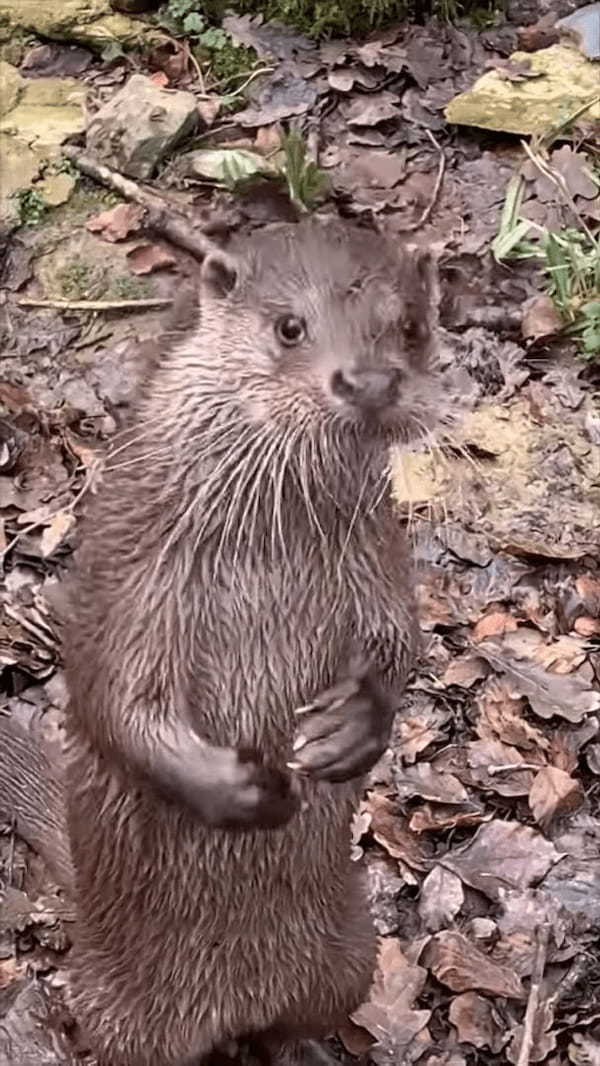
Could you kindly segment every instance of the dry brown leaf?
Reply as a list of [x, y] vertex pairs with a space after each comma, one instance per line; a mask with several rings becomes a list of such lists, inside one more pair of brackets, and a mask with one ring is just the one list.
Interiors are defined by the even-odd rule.
[[132, 203], [122, 203], [89, 219], [86, 224], [88, 230], [101, 235], [102, 239], [112, 243], [126, 239], [130, 233], [139, 231], [145, 211], [142, 207]]
[[481, 806], [474, 803], [462, 806], [433, 805], [426, 803], [412, 811], [408, 826], [413, 832], [418, 833], [429, 831], [439, 831], [453, 828], [479, 825], [490, 817]]
[[496, 1054], [500, 1051], [504, 1043], [504, 1039], [501, 1027], [496, 1020], [493, 1006], [490, 1001], [475, 992], [466, 992], [455, 997], [450, 1004], [449, 1011], [449, 1021], [456, 1027], [459, 1043], [468, 1043], [478, 1048], [486, 1047]]
[[520, 980], [512, 970], [496, 963], [458, 931], [446, 930], [435, 935], [426, 947], [422, 959], [440, 982], [458, 993], [477, 989], [484, 993], [519, 1000], [523, 998], [523, 988]]
[[530, 724], [525, 717], [525, 701], [523, 697], [513, 696], [511, 686], [505, 679], [493, 677], [489, 679], [479, 696], [478, 703], [480, 713], [476, 726], [477, 731], [482, 740], [494, 736], [506, 744], [515, 746], [531, 754], [529, 760], [545, 761], [543, 754], [548, 748], [549, 742], [540, 729]]
[[584, 616], [580, 616], [575, 621], [573, 625], [573, 629], [579, 636], [586, 637], [592, 637], [598, 635], [600, 632], [600, 619]]
[[167, 75], [164, 71], [160, 70], [150, 75], [150, 81], [154, 84], [162, 88], [169, 86], [169, 79]]
[[580, 750], [591, 740], [598, 736], [599, 722], [597, 716], [591, 716], [577, 728], [563, 725], [553, 731], [547, 759], [547, 763], [569, 774], [573, 772], [578, 766]]
[[408, 715], [401, 719], [395, 731], [394, 744], [394, 750], [397, 756], [401, 757], [403, 761], [410, 764], [414, 763], [417, 755], [435, 741], [439, 739], [443, 734], [422, 717]]
[[457, 804], [461, 805], [469, 801], [469, 796], [462, 784], [453, 774], [440, 772], [434, 769], [431, 764], [426, 762], [407, 769], [398, 770], [394, 775], [394, 782], [398, 798], [403, 801], [418, 796], [428, 801], [445, 804]]
[[515, 631], [518, 627], [517, 622], [510, 613], [499, 609], [496, 609], [483, 616], [474, 626], [472, 636], [475, 643], [490, 637], [499, 636], [503, 636], [506, 632]]
[[521, 328], [523, 337], [528, 340], [533, 340], [554, 335], [562, 331], [564, 324], [551, 298], [546, 295], [538, 295], [530, 304], [524, 314]]
[[484, 678], [489, 674], [489, 668], [483, 659], [470, 654], [452, 660], [441, 678], [442, 683], [446, 686], [455, 685], [465, 688], [470, 688], [475, 682]]
[[367, 1030], [348, 1019], [342, 1024], [338, 1026], [337, 1034], [347, 1051], [351, 1054], [357, 1056], [362, 1056], [366, 1054], [374, 1043], [374, 1039]]
[[[533, 1021], [533, 1038], [528, 1057], [528, 1062], [542, 1062], [556, 1048], [557, 1038], [555, 1033], [550, 1031], [554, 1021], [554, 999], [543, 999], [538, 1004]], [[514, 1031], [511, 1042], [506, 1052], [508, 1060], [514, 1064], [518, 1064], [523, 1040], [523, 1026], [519, 1024]]]
[[423, 882], [418, 905], [418, 912], [428, 932], [437, 932], [451, 923], [460, 910], [464, 901], [464, 892], [460, 878], [440, 865], [436, 865], [427, 876]]
[[579, 575], [575, 582], [577, 591], [585, 607], [588, 614], [595, 618], [600, 618], [600, 579], [589, 574]]
[[535, 775], [518, 749], [505, 744], [498, 740], [490, 738], [471, 742], [465, 745], [468, 765], [471, 771], [471, 777], [480, 787], [506, 797], [528, 795]]
[[523, 889], [541, 880], [559, 856], [553, 844], [532, 828], [513, 821], [495, 820], [479, 828], [467, 845], [452, 850], [444, 856], [444, 865], [456, 873], [465, 883], [482, 892], [492, 900], [498, 901], [502, 892], [508, 889]]
[[529, 792], [529, 806], [535, 819], [542, 827], [546, 828], [558, 813], [571, 812], [581, 806], [584, 798], [580, 784], [563, 770], [548, 765], [538, 772]]
[[127, 252], [127, 258], [131, 271], [137, 275], [145, 275], [159, 269], [169, 268], [176, 264], [176, 258], [170, 250], [163, 245], [146, 243], [139, 245]]
[[373, 791], [368, 793], [363, 809], [371, 816], [371, 831], [374, 838], [393, 858], [400, 860], [413, 869], [428, 870], [430, 866], [430, 856], [433, 850], [431, 845], [411, 831], [406, 818], [389, 798], [380, 792]]
[[428, 973], [423, 967], [410, 964], [401, 950], [398, 940], [391, 938], [386, 938], [380, 941], [378, 968], [369, 1001], [359, 1007], [351, 1019], [372, 1034], [385, 1051], [394, 1054], [394, 1061], [408, 1063], [413, 1061], [411, 1047], [420, 1034], [424, 1032], [431, 1016], [431, 1010], [416, 1010], [414, 1005], [423, 989]]
[[563, 634], [553, 642], [541, 644], [534, 653], [533, 659], [544, 666], [555, 674], [570, 674], [585, 662], [587, 654], [586, 648], [582, 641], [568, 634]]
[[41, 539], [41, 548], [42, 556], [46, 558], [52, 555], [74, 525], [76, 520], [72, 512], [68, 511], [59, 511], [52, 518], [48, 525], [44, 528]]

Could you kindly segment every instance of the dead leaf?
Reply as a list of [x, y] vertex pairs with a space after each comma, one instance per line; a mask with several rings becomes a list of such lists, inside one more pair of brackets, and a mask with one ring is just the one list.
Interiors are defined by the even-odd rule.
[[450, 1004], [449, 1011], [449, 1019], [451, 1023], [457, 1030], [458, 1039], [460, 1043], [468, 1043], [478, 1048], [488, 1047], [493, 1053], [499, 1053], [504, 1043], [504, 1039], [501, 1027], [496, 1020], [492, 1004], [482, 996], [474, 992], [465, 992], [453, 999]]
[[199, 100], [197, 104], [197, 109], [204, 125], [204, 129], [210, 129], [221, 110], [222, 102], [218, 97], [212, 97], [204, 100]]
[[351, 1054], [357, 1056], [362, 1056], [366, 1054], [372, 1046], [374, 1042], [374, 1038], [369, 1034], [367, 1030], [348, 1019], [342, 1024], [338, 1026], [337, 1034], [347, 1051]]
[[395, 736], [394, 750], [403, 761], [409, 764], [414, 763], [417, 755], [435, 741], [440, 739], [444, 735], [422, 717], [408, 715], [400, 720], [396, 730], [398, 741]]
[[400, 769], [394, 772], [394, 783], [398, 797], [403, 801], [417, 796], [433, 802], [445, 804], [464, 804], [470, 800], [467, 792], [457, 777], [452, 774], [436, 771], [430, 763], [421, 763], [413, 767]]
[[138, 231], [141, 227], [142, 220], [144, 216], [144, 210], [141, 206], [131, 203], [122, 203], [89, 219], [86, 224], [88, 230], [101, 235], [102, 239], [112, 243], [126, 239], [130, 233]]
[[501, 610], [494, 610], [484, 616], [478, 621], [473, 630], [473, 641], [476, 643], [487, 638], [495, 636], [503, 636], [506, 632], [518, 629], [517, 621], [508, 612]]
[[[532, 1045], [528, 1055], [529, 1062], [542, 1062], [556, 1048], [557, 1042], [556, 1033], [552, 1032], [551, 1028], [554, 1022], [554, 1002], [552, 998], [546, 998], [542, 996], [542, 1000], [538, 1003], [533, 1020], [533, 1034]], [[514, 1031], [510, 1045], [507, 1049], [507, 1057], [511, 1063], [518, 1064], [523, 1038], [524, 1027], [520, 1024]]]
[[61, 543], [75, 524], [75, 517], [71, 511], [58, 511], [51, 519], [48, 525], [44, 528], [41, 539], [41, 551], [44, 558], [51, 556], [56, 549]]
[[580, 784], [564, 771], [553, 766], [546, 766], [537, 773], [529, 794], [529, 805], [535, 819], [543, 828], [547, 828], [554, 817], [559, 813], [571, 812], [577, 809], [583, 802], [584, 798]]
[[406, 863], [409, 867], [420, 870], [429, 869], [432, 847], [410, 830], [407, 819], [392, 801], [380, 792], [373, 791], [368, 793], [364, 808], [371, 816], [371, 831], [374, 838], [385, 850], [391, 856]]
[[127, 259], [133, 273], [137, 275], [145, 275], [157, 270], [171, 267], [175, 265], [177, 260], [171, 251], [163, 245], [153, 244], [141, 244], [127, 252]]
[[463, 992], [477, 989], [485, 993], [519, 1000], [523, 998], [523, 990], [521, 982], [513, 971], [496, 963], [460, 933], [455, 931], [446, 930], [435, 935], [426, 947], [422, 959], [440, 982], [456, 992]]
[[520, 60], [515, 60], [510, 58], [502, 61], [502, 59], [493, 61], [492, 65], [502, 80], [518, 83], [533, 78], [543, 77], [543, 72], [531, 68], [531, 61], [527, 58]]
[[437, 864], [427, 876], [422, 884], [418, 907], [418, 912], [428, 932], [437, 932], [452, 922], [460, 910], [464, 901], [464, 893], [461, 880], [454, 873]]
[[[506, 797], [527, 795], [533, 783], [534, 773], [518, 750], [495, 739], [487, 739], [467, 743], [467, 764], [471, 771], [472, 778], [480, 787]], [[521, 770], [520, 764], [525, 764]]]
[[351, 104], [346, 113], [346, 120], [349, 126], [375, 126], [382, 122], [398, 118], [400, 114], [398, 106], [400, 102], [398, 96], [394, 93], [385, 90], [380, 92], [358, 96]]
[[491, 677], [481, 692], [478, 699], [479, 715], [476, 725], [477, 732], [481, 739], [495, 738], [532, 754], [529, 761], [545, 761], [543, 754], [548, 748], [550, 743], [540, 729], [530, 724], [525, 717], [525, 698], [514, 695], [510, 684], [505, 678]]
[[563, 321], [554, 303], [549, 296], [543, 294], [535, 297], [527, 307], [523, 316], [521, 330], [523, 337], [527, 340], [534, 340], [555, 335], [561, 332], [564, 326]]
[[428, 973], [422, 966], [411, 965], [401, 950], [398, 940], [390, 937], [380, 941], [378, 968], [369, 1001], [360, 1006], [351, 1018], [356, 1024], [365, 1028], [382, 1046], [386, 1053], [393, 1053], [394, 1058], [389, 1061], [412, 1063], [411, 1047], [420, 1034], [424, 1032], [431, 1016], [431, 1010], [416, 1010], [414, 1005], [423, 989]]
[[600, 632], [600, 619], [581, 616], [575, 620], [573, 627], [574, 631], [579, 635], [587, 638], [597, 636]]
[[468, 844], [448, 852], [444, 857], [443, 864], [457, 874], [468, 885], [482, 892], [491, 899], [497, 901], [503, 890], [525, 888], [541, 880], [559, 856], [553, 844], [534, 829], [514, 821], [495, 820], [480, 827]]
[[482, 806], [474, 803], [461, 806], [456, 805], [448, 806], [439, 804], [433, 805], [426, 803], [413, 811], [409, 821], [409, 827], [415, 833], [421, 833], [429, 831], [437, 832], [453, 828], [478, 825], [492, 816], [486, 814]]
[[471, 688], [476, 681], [481, 680], [487, 676], [489, 669], [485, 661], [476, 656], [468, 654], [451, 660], [441, 679], [444, 686], [456, 685], [465, 688]]
[[163, 70], [159, 70], [150, 75], [150, 81], [154, 84], [160, 87], [167, 87], [169, 84], [169, 79], [167, 75]]

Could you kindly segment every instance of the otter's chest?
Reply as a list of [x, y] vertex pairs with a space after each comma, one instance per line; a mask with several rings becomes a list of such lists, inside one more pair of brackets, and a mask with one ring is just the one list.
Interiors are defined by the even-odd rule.
[[273, 753], [287, 752], [296, 729], [294, 711], [336, 680], [352, 652], [359, 650], [372, 654], [383, 674], [402, 684], [412, 652], [414, 613], [410, 583], [403, 556], [395, 566], [393, 561], [355, 550], [340, 563], [318, 551], [304, 552], [304, 564], [294, 569], [288, 561], [277, 566], [247, 565], [209, 597], [198, 637], [199, 685], [194, 703], [196, 724], [217, 743], [252, 745]]

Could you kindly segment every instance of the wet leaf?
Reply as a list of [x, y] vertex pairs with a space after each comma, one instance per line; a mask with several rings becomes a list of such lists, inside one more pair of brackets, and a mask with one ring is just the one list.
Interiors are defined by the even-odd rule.
[[547, 828], [551, 821], [557, 814], [575, 810], [582, 804], [584, 799], [580, 784], [564, 771], [552, 766], [547, 766], [540, 770], [537, 774], [529, 792], [529, 805], [535, 819], [543, 828]]
[[144, 275], [160, 269], [170, 268], [176, 264], [176, 259], [172, 252], [165, 246], [156, 244], [141, 244], [127, 252], [127, 260], [133, 273], [137, 275]]
[[436, 865], [427, 876], [422, 884], [418, 907], [419, 914], [428, 932], [437, 932], [451, 923], [460, 910], [464, 900], [464, 892], [460, 878], [440, 865]]
[[132, 203], [121, 203], [87, 220], [86, 224], [89, 231], [100, 234], [102, 239], [112, 243], [126, 239], [131, 233], [136, 232], [140, 229], [144, 215], [144, 208]]
[[559, 856], [553, 844], [546, 840], [535, 830], [517, 822], [495, 820], [479, 828], [468, 844], [448, 852], [444, 858], [444, 865], [456, 873], [465, 883], [482, 892], [492, 900], [498, 900], [503, 890], [525, 888], [532, 884], [539, 882]]
[[496, 963], [459, 932], [446, 930], [434, 936], [421, 957], [439, 981], [458, 993], [477, 989], [486, 994], [519, 1000], [523, 998], [523, 990], [521, 982], [515, 973], [508, 968]]
[[449, 1008], [449, 1021], [456, 1027], [459, 1042], [468, 1043], [478, 1048], [488, 1048], [495, 1053], [499, 1052], [503, 1046], [504, 1040], [501, 1026], [496, 1019], [494, 1010], [491, 1002], [475, 992], [466, 992], [455, 997], [452, 1001]]
[[411, 1046], [420, 1033], [425, 1030], [431, 1016], [431, 1010], [415, 1010], [415, 1003], [424, 987], [427, 973], [423, 967], [410, 965], [397, 940], [388, 938], [380, 942], [378, 969], [369, 1001], [361, 1006], [352, 1016], [353, 1021], [367, 1030], [382, 1046], [385, 1051], [394, 1054], [395, 1061], [412, 1062]]

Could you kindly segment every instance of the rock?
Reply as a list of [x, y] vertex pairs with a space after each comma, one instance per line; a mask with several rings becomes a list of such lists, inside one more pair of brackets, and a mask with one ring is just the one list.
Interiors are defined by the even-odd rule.
[[113, 11], [109, 0], [0, 0], [0, 41], [7, 41], [18, 31], [34, 32], [40, 38], [70, 41], [87, 45], [101, 52], [108, 44], [116, 42], [129, 46], [138, 45], [157, 35], [146, 24]]
[[445, 113], [448, 122], [522, 135], [542, 134], [559, 126], [566, 114], [573, 113], [589, 101], [590, 105], [581, 116], [588, 121], [600, 118], [600, 104], [598, 100], [598, 66], [584, 57], [575, 46], [562, 43], [532, 53], [516, 52], [511, 57], [511, 63], [530, 62], [531, 70], [542, 75], [524, 81], [512, 82], [503, 78], [497, 71], [490, 71], [480, 77], [471, 89], [455, 97], [447, 106]]
[[18, 205], [15, 195], [21, 188], [27, 188], [39, 174], [43, 160], [43, 154], [17, 138], [0, 133], [0, 158], [2, 162], [0, 173], [0, 229], [11, 229], [19, 223]]
[[18, 70], [10, 64], [4, 61], [0, 61], [0, 85], [2, 89], [0, 96], [0, 116], [4, 115], [16, 106], [24, 81]]
[[67, 202], [76, 184], [76, 180], [71, 174], [58, 172], [47, 177], [36, 185], [36, 189], [39, 191], [47, 205], [52, 207], [60, 205]]
[[170, 152], [176, 144], [192, 132], [198, 118], [196, 99], [192, 93], [161, 88], [144, 75], [133, 75], [119, 92], [92, 117], [87, 132], [87, 146], [96, 156], [116, 169], [133, 177], [144, 179], [149, 178], [162, 158]]
[[83, 132], [85, 125], [83, 106], [86, 88], [74, 79], [41, 78], [34, 80], [24, 80], [15, 106], [0, 118], [0, 132], [12, 134], [35, 148], [56, 149], [71, 135]]

